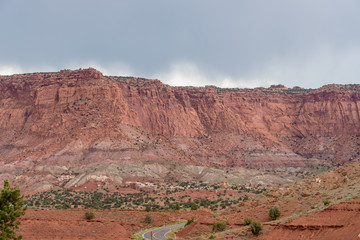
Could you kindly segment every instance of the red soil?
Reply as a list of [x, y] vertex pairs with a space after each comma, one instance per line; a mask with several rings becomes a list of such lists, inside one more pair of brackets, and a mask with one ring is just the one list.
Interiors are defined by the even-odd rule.
[[[131, 235], [141, 230], [156, 226], [161, 226], [181, 220], [185, 220], [194, 217], [208, 216], [210, 213], [203, 211], [193, 211], [189, 212], [169, 211], [147, 212], [143, 211], [119, 211], [113, 210], [109, 211], [91, 210], [35, 210], [29, 209], [21, 220], [21, 224], [19, 234], [22, 234], [24, 240], [29, 239], [102, 239], [130, 239]], [[91, 211], [95, 213], [95, 218], [89, 221], [85, 219], [85, 211]], [[145, 215], [150, 215], [154, 221], [150, 224], [145, 224]]]

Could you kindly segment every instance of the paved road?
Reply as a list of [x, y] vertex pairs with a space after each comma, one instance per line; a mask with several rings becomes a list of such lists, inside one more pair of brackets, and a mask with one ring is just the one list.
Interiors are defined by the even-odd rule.
[[163, 227], [158, 228], [148, 231], [143, 234], [143, 237], [146, 239], [151, 239], [151, 231], [153, 235], [152, 237], [152, 240], [164, 240], [168, 239], [166, 236], [167, 233], [171, 231], [179, 228], [184, 227], [185, 223], [178, 223], [180, 224], [176, 224]]

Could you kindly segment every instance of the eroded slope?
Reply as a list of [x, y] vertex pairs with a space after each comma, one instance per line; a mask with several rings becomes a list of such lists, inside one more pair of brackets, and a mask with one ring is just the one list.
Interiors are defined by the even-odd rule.
[[[277, 86], [267, 89], [221, 89], [211, 86], [203, 88], [181, 87], [170, 87], [157, 80], [105, 76], [93, 69], [71, 71], [65, 70], [55, 73], [37, 73], [0, 77], [0, 179], [10, 179], [26, 190], [45, 190], [55, 185], [70, 186], [81, 185], [91, 180], [119, 183], [129, 177], [149, 177], [167, 181], [200, 179], [206, 181], [225, 179], [227, 169], [220, 173], [214, 168], [219, 167], [286, 170], [291, 171], [301, 171], [308, 165], [334, 165], [359, 160], [360, 150], [360, 90], [359, 85], [329, 85], [316, 90], [307, 90], [299, 88], [289, 89]], [[188, 166], [202, 166], [209, 170], [198, 170]], [[233, 179], [242, 178], [238, 173]]]

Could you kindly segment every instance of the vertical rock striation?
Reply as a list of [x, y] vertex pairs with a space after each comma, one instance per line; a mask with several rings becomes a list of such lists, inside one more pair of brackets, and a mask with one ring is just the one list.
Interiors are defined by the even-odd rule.
[[[360, 85], [328, 85], [316, 90], [302, 89], [298, 87], [290, 89], [277, 87], [250, 89], [223, 89], [210, 86], [200, 88], [188, 87], [172, 87], [155, 80], [126, 77], [109, 77], [94, 69], [75, 70], [68, 70], [52, 73], [41, 73], [0, 76], [0, 144], [1, 178], [16, 176], [18, 181], [34, 174], [43, 174], [43, 178], [51, 184], [62, 174], [72, 175], [66, 178], [71, 180], [84, 171], [84, 166], [90, 166], [93, 173], [96, 166], [104, 166], [103, 173], [112, 173], [112, 179], [122, 180], [125, 174], [107, 166], [139, 166], [144, 163], [177, 164], [185, 163], [194, 165], [244, 167], [266, 169], [277, 169], [301, 168], [311, 164], [325, 164], [334, 165], [359, 160], [360, 152]], [[139, 176], [148, 176], [148, 173], [140, 171]], [[76, 176], [70, 172], [76, 172]]]

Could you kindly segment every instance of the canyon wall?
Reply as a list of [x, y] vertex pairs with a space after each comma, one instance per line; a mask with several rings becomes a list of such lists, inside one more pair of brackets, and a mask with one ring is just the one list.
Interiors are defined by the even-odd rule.
[[[68, 70], [52, 73], [41, 73], [0, 76], [0, 179], [11, 178], [25, 185], [35, 184], [28, 178], [37, 174], [50, 186], [56, 181], [65, 184], [83, 184], [94, 176], [120, 182], [130, 176], [149, 177], [171, 180], [178, 179], [187, 165], [215, 167], [243, 167], [255, 169], [273, 169], [284, 170], [299, 169], [316, 164], [335, 165], [360, 160], [360, 85], [329, 85], [313, 90], [296, 88], [288, 89], [282, 86], [252, 89], [223, 89], [211, 86], [201, 88], [189, 87], [171, 87], [159, 81], [139, 78], [106, 76], [94, 69]], [[188, 175], [207, 178], [205, 173], [194, 173], [189, 169]]]

